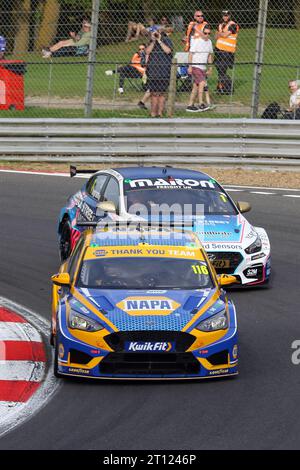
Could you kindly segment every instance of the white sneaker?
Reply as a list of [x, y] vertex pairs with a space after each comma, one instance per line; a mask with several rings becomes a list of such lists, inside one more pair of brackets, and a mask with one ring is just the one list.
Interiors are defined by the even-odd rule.
[[124, 89], [122, 87], [118, 88], [118, 90], [119, 94], [123, 94], [124, 93]]
[[111, 70], [106, 70], [105, 73], [107, 76], [112, 76], [113, 75], [113, 71]]

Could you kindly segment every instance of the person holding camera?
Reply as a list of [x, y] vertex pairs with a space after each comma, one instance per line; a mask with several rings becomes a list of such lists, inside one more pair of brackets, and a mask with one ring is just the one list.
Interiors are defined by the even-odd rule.
[[151, 94], [151, 117], [162, 117], [164, 109], [167, 89], [168, 90], [169, 85], [173, 53], [173, 43], [165, 31], [154, 31], [151, 36], [151, 41], [146, 50], [146, 54], [148, 58], [146, 73], [147, 73], [149, 89]]

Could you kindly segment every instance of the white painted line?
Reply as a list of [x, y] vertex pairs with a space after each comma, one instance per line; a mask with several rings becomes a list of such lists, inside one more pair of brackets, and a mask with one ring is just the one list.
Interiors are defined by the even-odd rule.
[[268, 195], [272, 195], [277, 194], [272, 192], [256, 191], [250, 191], [251, 194], [255, 194]]
[[41, 342], [42, 340], [40, 335], [36, 329], [32, 325], [28, 323], [2, 322], [0, 322], [0, 341], [34, 341]]
[[283, 195], [283, 197], [296, 198], [300, 198], [300, 195]]
[[45, 371], [45, 362], [19, 361], [0, 360], [0, 380], [15, 381], [21, 381], [40, 382], [43, 378]]
[[230, 188], [228, 189], [224, 188], [228, 191], [226, 192], [242, 192], [245, 190], [240, 189], [236, 189]]
[[69, 173], [49, 172], [28, 171], [24, 170], [18, 170], [0, 169], [0, 172], [3, 173], [23, 174], [28, 175], [47, 176], [53, 176], [70, 177], [70, 175]]
[[[54, 377], [51, 365], [51, 363], [47, 370], [43, 380], [37, 391], [33, 395], [26, 403], [19, 403], [15, 404], [11, 402], [0, 402], [0, 436], [6, 434], [19, 425], [30, 419], [47, 404], [62, 383]], [[9, 309], [19, 314], [35, 327], [48, 339], [50, 329], [50, 325], [49, 321], [41, 317], [36, 313], [18, 304], [3, 297], [0, 297], [0, 304]]]
[[225, 185], [227, 184], [223, 185], [226, 188], [237, 188], [252, 189], [265, 190], [284, 191], [300, 191], [300, 189], [294, 189], [278, 187], [270, 187], [256, 186], [252, 186], [234, 185]]

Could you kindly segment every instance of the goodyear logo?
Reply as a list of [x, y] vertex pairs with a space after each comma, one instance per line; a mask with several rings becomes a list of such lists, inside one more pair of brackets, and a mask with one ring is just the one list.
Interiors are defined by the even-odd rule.
[[127, 352], [169, 352], [174, 349], [175, 344], [171, 342], [136, 342], [132, 341], [130, 342], [125, 342], [125, 348]]
[[117, 307], [124, 311], [130, 315], [168, 315], [181, 306], [180, 304], [171, 299], [164, 297], [128, 297], [117, 304]]

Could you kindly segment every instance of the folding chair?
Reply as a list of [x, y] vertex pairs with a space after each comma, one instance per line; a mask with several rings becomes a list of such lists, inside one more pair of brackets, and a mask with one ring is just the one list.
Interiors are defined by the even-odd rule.
[[177, 61], [177, 66], [178, 64], [176, 77], [177, 79], [176, 86], [177, 92], [190, 92], [192, 89], [192, 79], [191, 75], [188, 74], [188, 52], [178, 52], [175, 54], [175, 58]]

